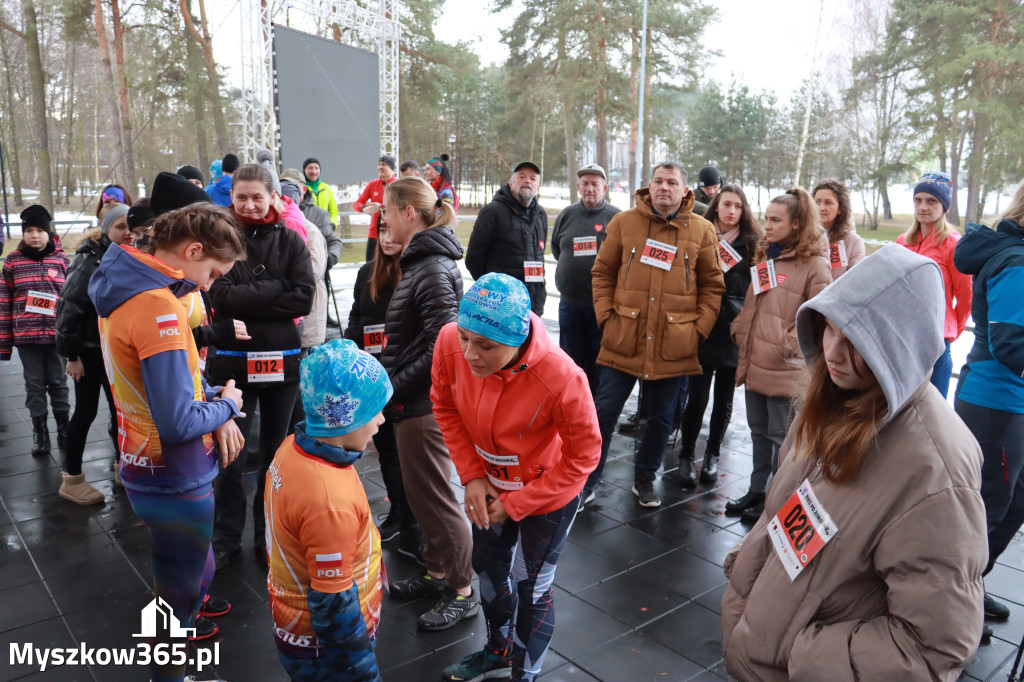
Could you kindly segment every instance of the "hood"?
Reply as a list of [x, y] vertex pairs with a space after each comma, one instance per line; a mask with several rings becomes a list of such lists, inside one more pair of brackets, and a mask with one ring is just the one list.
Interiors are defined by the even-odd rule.
[[527, 209], [535, 209], [538, 205], [537, 197], [535, 196], [531, 202], [530, 206], [525, 207], [512, 195], [509, 184], [505, 182], [494, 195], [492, 200], [504, 204], [521, 216], [524, 215]]
[[77, 254], [84, 254], [101, 257], [112, 243], [108, 236], [96, 230], [94, 234], [82, 240], [75, 252]]
[[[649, 188], [644, 188], [637, 191], [635, 196], [636, 202], [636, 207], [643, 216], [655, 221], [668, 222], [667, 218], [656, 213], [651, 202], [650, 192]], [[696, 201], [694, 193], [691, 190], [683, 199], [682, 203], [675, 216], [676, 219], [690, 214]]]
[[993, 231], [983, 225], [971, 222], [967, 226], [965, 236], [958, 241], [954, 253], [954, 264], [957, 270], [964, 274], [977, 275], [988, 261], [1008, 247], [1024, 244], [1024, 228], [1011, 220], [1002, 220]]
[[528, 342], [529, 346], [516, 367], [500, 370], [494, 373], [504, 381], [509, 381], [520, 375], [533, 369], [551, 352], [553, 345], [541, 318], [531, 311], [530, 315], [531, 323], [531, 335]]
[[400, 257], [400, 263], [404, 264], [424, 257], [429, 255], [438, 254], [447, 256], [455, 260], [463, 258], [463, 249], [451, 228], [446, 226], [428, 229], [414, 235], [408, 246]]
[[107, 250], [98, 268], [89, 281], [88, 294], [99, 316], [107, 317], [128, 300], [143, 292], [167, 287], [175, 297], [179, 298], [195, 289], [197, 285], [184, 277], [183, 272], [171, 268], [160, 261], [133, 248], [112, 244]]
[[362, 455], [362, 451], [352, 451], [317, 440], [306, 433], [306, 422], [303, 421], [295, 425], [294, 430], [295, 445], [306, 454], [315, 457], [333, 465], [345, 467], [354, 464]]
[[897, 413], [907, 400], [930, 376], [934, 363], [944, 351], [945, 296], [941, 272], [934, 261], [898, 245], [883, 248], [854, 267], [814, 298], [804, 303], [797, 312], [796, 329], [801, 352], [808, 364], [821, 353], [821, 338], [815, 338], [812, 327], [813, 312], [822, 314], [841, 330], [863, 357], [881, 386], [888, 403], [887, 422]]

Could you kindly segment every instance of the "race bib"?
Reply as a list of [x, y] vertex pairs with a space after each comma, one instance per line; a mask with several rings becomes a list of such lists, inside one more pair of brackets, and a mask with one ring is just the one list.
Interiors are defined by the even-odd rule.
[[805, 478], [799, 487], [768, 524], [768, 534], [776, 552], [792, 582], [796, 578], [830, 540], [837, 534], [838, 530], [816, 496], [809, 481]]
[[268, 352], [247, 352], [248, 383], [257, 383], [276, 382], [284, 380], [284, 370], [283, 353], [279, 351], [272, 351]]
[[55, 316], [58, 295], [30, 290], [27, 294], [24, 312], [29, 313], [52, 317]]
[[534, 282], [545, 282], [544, 271], [544, 263], [541, 261], [524, 261], [524, 268], [525, 282], [531, 283]]
[[374, 354], [381, 353], [385, 345], [384, 324], [368, 325], [364, 327], [364, 350], [369, 353]]
[[755, 296], [775, 288], [779, 285], [775, 270], [774, 261], [768, 260], [751, 268], [752, 285]]
[[677, 247], [652, 239], [647, 239], [646, 243], [643, 250], [640, 262], [667, 271], [671, 269], [677, 251]]
[[836, 269], [842, 267], [846, 267], [848, 264], [848, 256], [846, 246], [844, 241], [840, 240], [839, 242], [830, 242], [830, 264], [832, 269]]
[[597, 239], [595, 235], [591, 237], [577, 237], [573, 239], [573, 251], [574, 257], [585, 256], [597, 256]]
[[742, 259], [741, 255], [734, 249], [730, 243], [723, 239], [718, 242], [721, 265], [723, 273], [727, 272], [733, 267], [739, 263]]
[[525, 486], [522, 480], [519, 460], [518, 456], [500, 456], [489, 453], [475, 445], [476, 452], [483, 459], [486, 475], [490, 482], [497, 488], [508, 491], [521, 489]]

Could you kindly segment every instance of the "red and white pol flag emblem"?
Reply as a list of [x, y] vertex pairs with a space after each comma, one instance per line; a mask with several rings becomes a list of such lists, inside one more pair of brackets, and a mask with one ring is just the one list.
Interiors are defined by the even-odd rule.
[[168, 314], [159, 316], [155, 317], [158, 329], [164, 329], [177, 326], [177, 315], [173, 314]]

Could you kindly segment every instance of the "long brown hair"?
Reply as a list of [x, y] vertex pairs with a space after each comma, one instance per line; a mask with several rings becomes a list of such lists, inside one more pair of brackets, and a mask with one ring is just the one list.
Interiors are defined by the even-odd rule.
[[[821, 349], [810, 365], [805, 388], [799, 401], [800, 407], [795, 426], [795, 437], [793, 451], [797, 456], [816, 455], [820, 460], [823, 474], [828, 482], [838, 485], [850, 482], [857, 476], [864, 457], [878, 432], [878, 427], [888, 411], [888, 404], [881, 386], [877, 381], [872, 387], [862, 390], [846, 390], [835, 385], [829, 374], [824, 352]], [[820, 349], [826, 323], [825, 318], [818, 313], [814, 313], [812, 328]], [[846, 340], [853, 352], [853, 344]]]
[[743, 243], [747, 250], [748, 257], [755, 252], [757, 244], [763, 236], [763, 232], [757, 222], [751, 209], [747, 198], [741, 187], [735, 184], [724, 184], [708, 206], [704, 218], [714, 225], [718, 217], [718, 209], [721, 195], [729, 191], [741, 199], [742, 211], [738, 226]]
[[816, 185], [811, 193], [812, 198], [821, 190], [828, 190], [835, 196], [838, 207], [838, 211], [831, 227], [826, 230], [829, 242], [839, 242], [848, 231], [854, 229], [851, 202], [848, 190], [845, 185], [838, 180], [832, 178], [823, 180]]
[[148, 251], [151, 255], [159, 249], [169, 250], [185, 241], [201, 243], [203, 247], [203, 254], [207, 257], [222, 261], [241, 260], [245, 258], [245, 242], [241, 232], [236, 227], [235, 221], [228, 209], [213, 204], [197, 203], [160, 215], [155, 221]]
[[400, 259], [401, 254], [390, 256], [384, 253], [379, 239], [381, 231], [385, 231], [389, 229], [382, 219], [378, 224], [378, 238], [375, 249], [374, 266], [370, 282], [370, 289], [371, 299], [376, 302], [380, 294], [387, 289], [395, 290], [401, 278]]
[[[821, 240], [823, 233], [820, 223], [820, 216], [816, 204], [808, 193], [803, 189], [798, 187], [787, 190], [785, 194], [773, 198], [770, 203], [783, 205], [787, 208], [790, 221], [794, 223], [795, 238], [791, 236], [787, 251], [791, 251], [801, 260], [820, 253], [824, 249]], [[767, 259], [768, 245], [767, 238], [763, 238], [758, 246], [756, 260], [760, 262]]]

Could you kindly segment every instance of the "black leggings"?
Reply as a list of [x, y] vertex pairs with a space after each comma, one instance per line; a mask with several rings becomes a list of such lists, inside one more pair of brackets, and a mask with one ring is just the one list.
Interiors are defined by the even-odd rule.
[[380, 427], [377, 434], [372, 437], [373, 442], [378, 454], [382, 477], [391, 505], [391, 513], [397, 513], [401, 529], [417, 525], [416, 518], [409, 505], [406, 497], [393, 422], [386, 421]]
[[736, 367], [711, 367], [702, 365], [703, 375], [689, 376], [689, 394], [682, 420], [682, 440], [681, 459], [694, 459], [696, 444], [711, 391], [712, 380], [714, 376], [714, 399], [707, 442], [706, 451], [715, 456], [720, 455], [719, 451], [731, 418], [735, 385]]
[[68, 474], [74, 476], [82, 473], [82, 459], [90, 427], [97, 416], [100, 390], [104, 391], [110, 412], [112, 423], [110, 433], [114, 444], [116, 457], [117, 443], [116, 410], [107, 378], [100, 348], [85, 348], [79, 356], [84, 368], [84, 376], [74, 384], [75, 401], [75, 409], [67, 427], [67, 446], [65, 454], [65, 466]]
[[[253, 510], [255, 541], [258, 547], [264, 544], [265, 521], [263, 500], [266, 474], [275, 454], [285, 437], [289, 427], [299, 386], [297, 381], [283, 383], [251, 384], [240, 386], [243, 393], [242, 412], [247, 415], [247, 419], [235, 419], [243, 436], [248, 442], [252, 424], [252, 418], [258, 402], [260, 414], [259, 455], [260, 468], [256, 483], [256, 492], [253, 502]], [[215, 482], [216, 508], [213, 537], [213, 550], [231, 552], [237, 550], [241, 545], [246, 518], [246, 497], [244, 477], [248, 448], [232, 464], [222, 470]]]

